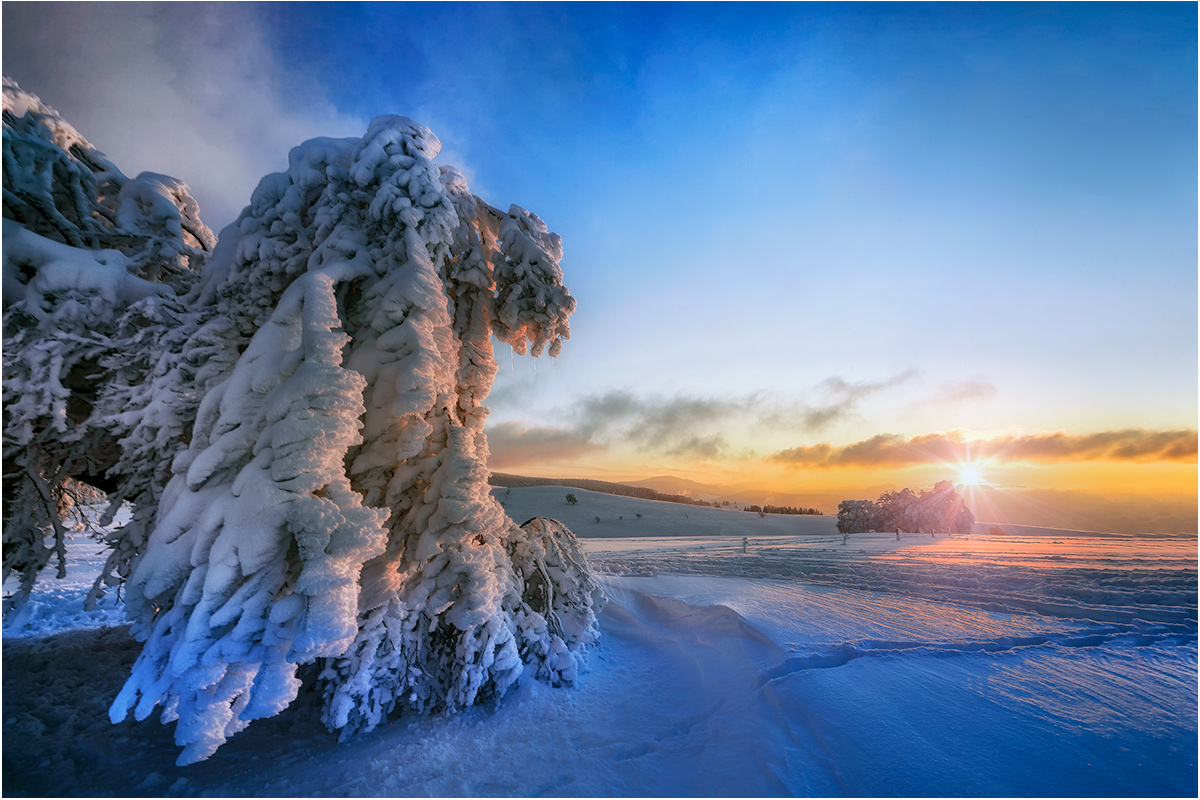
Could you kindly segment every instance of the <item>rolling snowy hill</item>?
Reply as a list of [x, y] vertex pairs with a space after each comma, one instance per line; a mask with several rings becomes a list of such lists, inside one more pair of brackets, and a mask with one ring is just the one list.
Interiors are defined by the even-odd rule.
[[[761, 514], [742, 511], [638, 499], [561, 486], [538, 486], [510, 489], [495, 487], [492, 493], [516, 522], [539, 516], [558, 519], [568, 525], [580, 538], [660, 537], [667, 536], [776, 536], [836, 533], [836, 518], [828, 516]], [[572, 495], [579, 501], [573, 505], [565, 497]]]

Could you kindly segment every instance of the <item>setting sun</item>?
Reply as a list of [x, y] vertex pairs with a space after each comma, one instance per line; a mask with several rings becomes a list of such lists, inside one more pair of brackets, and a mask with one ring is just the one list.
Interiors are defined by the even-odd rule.
[[985, 482], [979, 470], [974, 467], [965, 467], [960, 470], [958, 484], [966, 486], [976, 486]]

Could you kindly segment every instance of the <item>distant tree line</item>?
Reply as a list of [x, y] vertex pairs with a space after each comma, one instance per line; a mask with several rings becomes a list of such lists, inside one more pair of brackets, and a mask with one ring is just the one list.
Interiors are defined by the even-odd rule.
[[810, 508], [787, 506], [765, 505], [761, 506], [757, 505], [748, 505], [743, 510], [750, 512], [777, 514], [804, 515], [823, 515], [823, 512], [815, 508]]
[[883, 493], [877, 501], [863, 500], [845, 500], [839, 504], [837, 530], [842, 533], [881, 532], [970, 533], [976, 519], [950, 481], [940, 481], [931, 490], [915, 493], [908, 489]]

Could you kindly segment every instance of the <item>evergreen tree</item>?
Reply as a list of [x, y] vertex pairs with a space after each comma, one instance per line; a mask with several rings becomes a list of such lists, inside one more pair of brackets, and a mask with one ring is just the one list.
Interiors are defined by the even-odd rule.
[[[115, 493], [113, 512], [122, 500], [139, 498], [149, 488], [143, 479], [123, 480], [109, 477], [131, 445], [113, 426], [116, 415], [128, 420], [157, 415], [147, 395], [129, 391], [144, 382], [149, 368], [162, 352], [157, 341], [188, 314], [179, 297], [194, 281], [214, 243], [213, 234], [199, 221], [197, 205], [180, 182], [148, 172], [130, 180], [49, 107], [5, 77], [3, 87], [4, 334], [3, 375], [4, 578], [18, 576], [20, 589], [5, 599], [5, 614], [25, 601], [40, 570], [56, 555], [60, 578], [65, 572], [65, 531], [59, 512], [70, 480], [76, 476]], [[161, 470], [172, 452], [160, 447], [150, 460]]]
[[[114, 535], [108, 567], [92, 596], [123, 580], [134, 635], [146, 643], [110, 715], [143, 719], [160, 705], [164, 722], [176, 719], [181, 764], [203, 759], [252, 720], [275, 714], [296, 698], [299, 664], [318, 663], [328, 725], [345, 733], [371, 729], [396, 707], [453, 710], [502, 693], [525, 673], [559, 684], [577, 679], [586, 647], [597, 639], [597, 589], [571, 531], [551, 520], [515, 525], [488, 493], [484, 401], [496, 372], [492, 335], [521, 352], [558, 354], [575, 302], [561, 282], [561, 241], [537, 216], [515, 206], [503, 213], [472, 194], [460, 172], [434, 163], [441, 145], [431, 131], [404, 117], [376, 118], [362, 139], [315, 139], [292, 150], [287, 171], [265, 177], [215, 249], [181, 183], [155, 174], [128, 181], [41, 103], [5, 83], [5, 282], [5, 315], [5, 571], [22, 575], [24, 594], [51, 555], [40, 542], [53, 529], [61, 569], [63, 536], [54, 498], [70, 476], [89, 478], [136, 507], [132, 522]], [[122, 252], [98, 250], [107, 240], [122, 244]]]

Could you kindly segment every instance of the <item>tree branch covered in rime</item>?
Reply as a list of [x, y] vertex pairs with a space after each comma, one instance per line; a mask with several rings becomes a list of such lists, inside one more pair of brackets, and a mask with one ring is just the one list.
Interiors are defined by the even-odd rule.
[[[5, 78], [3, 88], [3, 263], [4, 339], [3, 368], [4, 578], [15, 577], [20, 588], [4, 599], [5, 614], [23, 603], [40, 572], [56, 554], [62, 573], [65, 529], [58, 519], [70, 478], [78, 477], [130, 499], [145, 501], [145, 482], [106, 475], [122, 460], [129, 445], [106, 418], [119, 413], [133, 420], [148, 411], [149, 399], [123, 396], [123, 389], [145, 382], [147, 362], [158, 357], [152, 339], [166, 335], [171, 324], [163, 315], [188, 316], [179, 294], [194, 282], [215, 238], [199, 219], [197, 206], [179, 181], [148, 173], [130, 180], [49, 107]], [[140, 469], [160, 470], [171, 449], [164, 441], [157, 451], [144, 454]], [[143, 519], [151, 507], [142, 501]]]
[[[572, 532], [551, 519], [515, 525], [488, 493], [485, 399], [496, 373], [491, 335], [523, 352], [558, 354], [576, 303], [561, 282], [561, 240], [536, 216], [516, 206], [503, 213], [472, 194], [459, 171], [434, 163], [441, 144], [429, 130], [404, 117], [379, 117], [361, 139], [315, 139], [291, 150], [287, 172], [268, 175], [214, 249], [182, 184], [157, 174], [123, 184], [104, 219], [134, 238], [122, 252], [96, 251], [89, 227], [53, 243], [32, 231], [55, 228], [28, 210], [53, 200], [56, 185], [9, 211], [9, 86], [5, 84], [5, 223], [37, 258], [11, 256], [5, 228], [6, 302], [10, 269], [25, 289], [5, 317], [5, 570], [9, 572], [9, 514], [24, 513], [55, 476], [92, 476], [115, 500], [134, 504], [133, 520], [114, 535], [108, 567], [93, 594], [124, 580], [133, 633], [146, 644], [111, 712], [112, 720], [147, 717], [157, 706], [175, 726], [181, 764], [202, 760], [252, 720], [276, 714], [297, 696], [299, 665], [317, 662], [327, 724], [345, 735], [375, 727], [396, 708], [451, 711], [501, 694], [525, 673], [556, 684], [577, 680], [586, 648], [597, 639], [598, 590]], [[21, 534], [12, 570], [34, 576], [50, 556], [35, 548], [56, 523], [47, 510]], [[45, 106], [28, 98], [14, 104], [12, 129], [32, 130]], [[29, 498], [9, 497], [9, 461], [32, 479]], [[70, 281], [52, 276], [53, 247], [71, 250]], [[93, 370], [85, 393], [71, 381], [84, 363]], [[84, 329], [76, 306], [92, 311], [98, 325]], [[25, 158], [24, 141], [13, 137], [14, 164]], [[70, 414], [81, 391], [89, 402]], [[94, 154], [81, 138], [71, 147]]]

